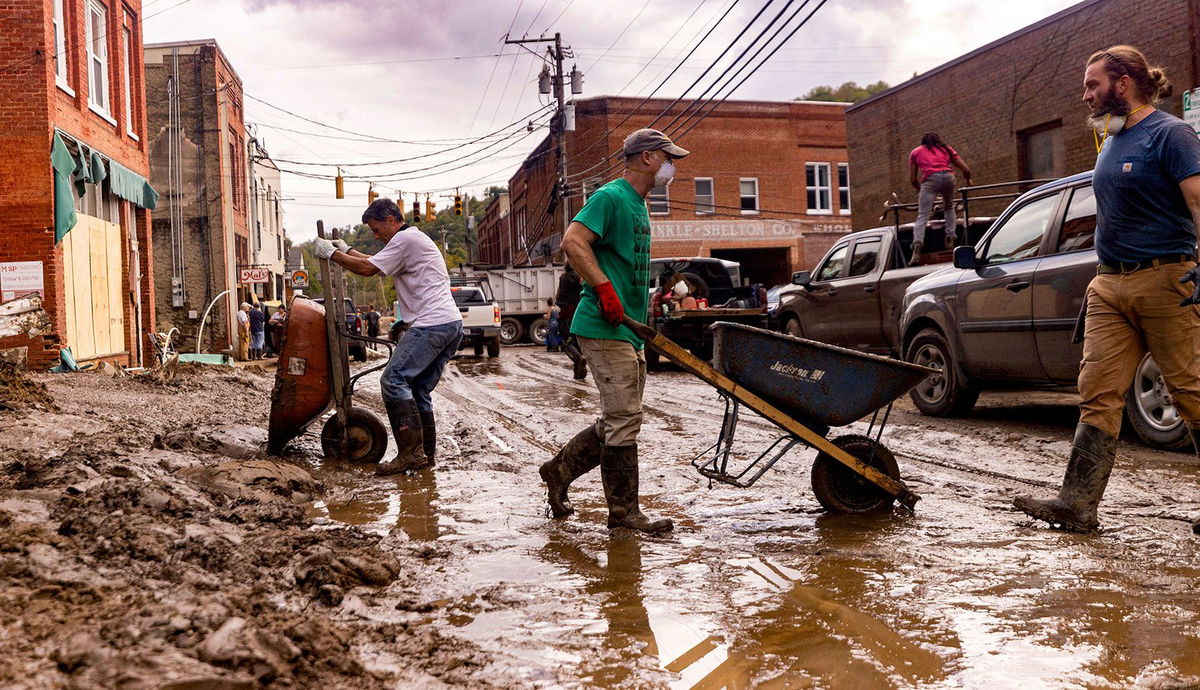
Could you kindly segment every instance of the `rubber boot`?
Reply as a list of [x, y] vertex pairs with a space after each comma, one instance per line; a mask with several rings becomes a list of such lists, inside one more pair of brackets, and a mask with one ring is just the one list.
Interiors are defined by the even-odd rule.
[[376, 474], [382, 476], [423, 469], [433, 464], [425, 454], [420, 414], [413, 399], [399, 401], [385, 401], [385, 405], [395, 441], [397, 445], [397, 455], [389, 462], [377, 465]]
[[[1200, 458], [1200, 428], [1188, 427], [1188, 431], [1198, 458]], [[1200, 520], [1192, 523], [1192, 531], [1196, 534], [1200, 534]]]
[[436, 428], [435, 417], [433, 411], [420, 411], [419, 414], [422, 432], [423, 448], [426, 457], [430, 465], [435, 464], [436, 454]]
[[1085, 533], [1094, 531], [1098, 528], [1097, 507], [1104, 492], [1115, 460], [1116, 439], [1098, 428], [1081, 422], [1077, 427], [1062, 487], [1057, 498], [1042, 501], [1028, 496], [1020, 496], [1014, 500], [1014, 506], [1033, 517], [1065, 530]]
[[653, 520], [642, 513], [639, 507], [638, 450], [636, 444], [629, 446], [604, 446], [601, 464], [601, 475], [609, 510], [608, 525], [610, 529], [623, 527], [650, 533], [658, 533], [673, 529], [673, 523], [668, 519]]
[[910, 261], [910, 265], [916, 265], [920, 263], [921, 258], [923, 251], [923, 241], [913, 241], [912, 246], [912, 253]]
[[573, 481], [600, 465], [603, 454], [603, 443], [596, 431], [594, 424], [590, 424], [564, 445], [552, 459], [541, 465], [539, 474], [547, 486], [549, 504], [554, 518], [563, 518], [575, 512], [569, 500], [567, 491]]
[[576, 380], [582, 380], [586, 379], [587, 373], [587, 365], [586, 360], [573, 339], [569, 339], [564, 342], [563, 349], [571, 360], [573, 364], [573, 378]]

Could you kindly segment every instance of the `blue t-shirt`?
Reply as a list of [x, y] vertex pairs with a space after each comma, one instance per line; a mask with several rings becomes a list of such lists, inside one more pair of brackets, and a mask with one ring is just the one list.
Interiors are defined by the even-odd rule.
[[251, 333], [256, 333], [263, 332], [266, 319], [262, 311], [253, 307], [248, 313], [249, 325], [249, 329]]
[[1102, 263], [1137, 262], [1165, 255], [1192, 255], [1196, 243], [1196, 234], [1191, 215], [1179, 186], [1182, 180], [1200, 173], [1200, 139], [1185, 122], [1163, 111], [1156, 110], [1135, 125], [1107, 138], [1097, 159], [1093, 179], [1097, 211], [1095, 246]]

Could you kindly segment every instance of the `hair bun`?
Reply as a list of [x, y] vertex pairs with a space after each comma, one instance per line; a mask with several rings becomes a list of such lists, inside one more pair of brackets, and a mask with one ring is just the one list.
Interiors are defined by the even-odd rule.
[[1156, 88], [1157, 92], [1157, 98], [1162, 98], [1169, 97], [1173, 91], [1172, 86], [1162, 69], [1158, 67], [1151, 67], [1148, 71], [1148, 76]]

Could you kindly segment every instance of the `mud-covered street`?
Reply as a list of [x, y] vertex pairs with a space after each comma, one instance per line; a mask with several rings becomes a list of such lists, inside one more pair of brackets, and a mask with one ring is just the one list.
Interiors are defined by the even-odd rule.
[[[813, 451], [794, 450], [749, 490], [713, 484], [696, 473], [689, 459], [715, 441], [722, 410], [715, 390], [669, 367], [650, 373], [641, 445], [643, 506], [675, 520], [675, 532], [659, 539], [608, 530], [598, 474], [588, 475], [571, 489], [579, 513], [565, 520], [550, 520], [536, 467], [597, 413], [591, 382], [572, 382], [566, 357], [527, 347], [505, 349], [499, 359], [460, 357], [452, 361], [435, 395], [440, 435], [436, 470], [407, 477], [376, 478], [367, 468], [322, 463], [313, 428], [281, 463], [261, 457], [271, 373], [191, 368], [167, 383], [92, 374], [38, 375], [59, 409], [0, 412], [0, 448], [6, 466], [0, 496], [0, 679], [21, 687], [138, 687], [405, 687], [416, 685], [619, 687], [1193, 687], [1200, 682], [1200, 542], [1188, 525], [1200, 512], [1200, 470], [1191, 454], [1158, 452], [1125, 440], [1100, 515], [1104, 530], [1090, 537], [1049, 531], [1011, 509], [1011, 498], [1021, 492], [1051, 493], [1058, 485], [1075, 419], [1072, 395], [1057, 393], [986, 394], [970, 419], [924, 418], [902, 398], [883, 439], [899, 460], [903, 479], [923, 497], [914, 514], [862, 517], [825, 514], [808, 487]], [[774, 427], [747, 413], [738, 431], [747, 452], [774, 439]], [[355, 400], [379, 410], [377, 386], [370, 376]], [[833, 434], [866, 431], [860, 423]], [[228, 685], [185, 685], [203, 679]]]

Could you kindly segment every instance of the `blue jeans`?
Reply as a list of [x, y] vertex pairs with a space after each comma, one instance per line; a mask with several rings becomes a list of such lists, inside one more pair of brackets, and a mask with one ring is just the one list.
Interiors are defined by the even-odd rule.
[[429, 412], [433, 411], [431, 393], [439, 381], [446, 364], [457, 350], [463, 335], [461, 320], [435, 326], [410, 328], [400, 339], [381, 377], [381, 393], [385, 401], [415, 400], [419, 410]]
[[265, 344], [265, 331], [252, 332], [250, 336], [250, 347], [256, 349], [263, 349]]

